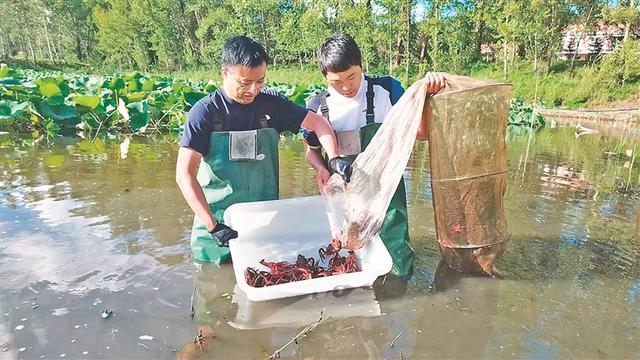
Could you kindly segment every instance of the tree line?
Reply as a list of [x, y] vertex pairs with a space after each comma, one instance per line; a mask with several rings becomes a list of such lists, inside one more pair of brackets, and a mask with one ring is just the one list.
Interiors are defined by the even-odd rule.
[[587, 31], [602, 21], [624, 24], [626, 30], [625, 39], [640, 27], [640, 6], [636, 0], [605, 1], [601, 0], [266, 0], [0, 0], [0, 58], [22, 57], [32, 62], [45, 61], [58, 64], [73, 62], [149, 70], [169, 71], [217, 66], [223, 41], [228, 37], [243, 34], [253, 37], [264, 45], [276, 65], [303, 65], [315, 62], [315, 50], [324, 39], [337, 31], [347, 32], [355, 38], [362, 50], [365, 70], [407, 74], [411, 71], [440, 70], [463, 73], [482, 58], [481, 49], [483, 44], [492, 44], [497, 61], [504, 62], [505, 70], [514, 59], [531, 60], [541, 72], [549, 70], [561, 46], [562, 30], [576, 23]]

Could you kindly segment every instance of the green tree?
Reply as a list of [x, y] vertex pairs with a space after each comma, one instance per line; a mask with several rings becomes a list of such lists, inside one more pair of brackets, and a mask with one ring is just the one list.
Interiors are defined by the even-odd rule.
[[625, 24], [625, 31], [623, 40], [626, 42], [629, 38], [629, 34], [633, 31], [638, 31], [640, 26], [640, 2], [637, 0], [622, 0], [617, 7], [610, 4], [605, 7], [604, 12], [604, 17], [609, 21], [616, 23], [621, 23]]
[[113, 0], [106, 4], [95, 8], [93, 12], [93, 18], [97, 28], [97, 40], [96, 49], [99, 53], [107, 62], [132, 67], [146, 68], [148, 62], [144, 54], [146, 50], [140, 38], [143, 34], [139, 31], [139, 23], [130, 17], [132, 10], [132, 5], [130, 0]]
[[241, 20], [229, 2], [221, 0], [215, 1], [199, 1], [193, 5], [194, 11], [198, 14], [197, 29], [195, 33], [200, 42], [201, 59], [208, 67], [214, 64], [220, 64], [220, 55], [223, 44], [226, 39], [231, 36], [244, 34], [244, 28]]
[[301, 0], [291, 1], [288, 7], [285, 8], [280, 18], [280, 25], [274, 36], [275, 46], [274, 50], [271, 55], [276, 63], [280, 62], [284, 63], [297, 61], [302, 69], [304, 64], [309, 62], [313, 63], [315, 59], [315, 52], [321, 42], [332, 32], [326, 22], [321, 9], [318, 7]]
[[44, 26], [44, 22], [46, 18], [46, 9], [40, 0], [6, 0], [0, 3], [0, 28], [3, 52], [11, 56], [23, 56], [31, 59], [32, 63], [36, 63], [38, 59], [43, 60], [45, 55], [42, 52], [45, 37]]
[[57, 32], [57, 36], [62, 40], [72, 43], [76, 58], [81, 61], [86, 60], [92, 52], [95, 42], [95, 33], [96, 29], [91, 18], [93, 6], [97, 5], [93, 1], [79, 0], [44, 0], [44, 3], [51, 14], [52, 30]]

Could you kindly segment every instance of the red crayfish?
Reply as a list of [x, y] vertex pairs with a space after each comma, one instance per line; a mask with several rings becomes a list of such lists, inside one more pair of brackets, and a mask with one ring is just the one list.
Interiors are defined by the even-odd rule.
[[341, 245], [339, 240], [334, 239], [330, 244], [325, 247], [321, 247], [318, 252], [320, 259], [324, 262], [326, 258], [329, 258], [328, 265], [325, 269], [319, 262], [312, 257], [308, 258], [299, 254], [295, 262], [291, 263], [286, 261], [276, 262], [268, 262], [263, 259], [259, 262], [270, 270], [266, 271], [248, 267], [245, 272], [245, 280], [250, 286], [257, 287], [262, 287], [321, 277], [361, 271], [357, 263], [357, 259], [354, 252], [350, 250], [347, 256], [338, 255], [341, 249]]

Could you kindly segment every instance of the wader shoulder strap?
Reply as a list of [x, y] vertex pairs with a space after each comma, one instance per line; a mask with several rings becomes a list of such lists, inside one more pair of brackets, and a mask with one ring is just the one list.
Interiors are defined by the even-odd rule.
[[374, 96], [373, 83], [371, 78], [365, 75], [365, 80], [367, 81], [366, 100], [367, 104], [366, 105], [366, 124], [370, 124], [374, 122]]
[[219, 112], [215, 109], [214, 108], [212, 112], [213, 122], [213, 128], [215, 132], [219, 132], [223, 131], [223, 125], [222, 118]]
[[328, 121], [329, 121], [329, 111], [327, 103], [327, 98], [328, 94], [327, 91], [324, 91], [319, 94], [320, 100], [320, 109], [319, 107], [322, 116]]
[[[223, 131], [223, 122], [222, 117], [219, 110], [211, 103], [207, 104], [207, 106], [211, 114], [213, 122], [213, 132], [219, 132]], [[260, 128], [268, 128], [269, 124], [268, 122], [270, 118], [269, 115], [261, 115], [259, 119]]]
[[269, 127], [268, 120], [270, 119], [269, 115], [264, 114], [266, 115], [261, 115], [259, 119], [260, 124], [260, 128], [264, 129]]
[[211, 99], [211, 97], [207, 97], [206, 99], [205, 97], [204, 103], [207, 109], [211, 115], [213, 122], [213, 131], [215, 132], [219, 132], [223, 131], [223, 123], [222, 116], [219, 110], [216, 108]]

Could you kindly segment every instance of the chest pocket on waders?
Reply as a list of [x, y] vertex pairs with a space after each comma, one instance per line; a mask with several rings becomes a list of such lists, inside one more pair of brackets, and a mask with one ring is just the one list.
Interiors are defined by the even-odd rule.
[[[257, 144], [258, 130], [249, 130], [245, 131], [229, 131], [229, 161], [241, 161], [264, 160], [266, 154], [259, 154], [257, 150]], [[268, 127], [269, 115], [265, 115], [260, 118], [260, 127], [263, 129]], [[220, 130], [216, 130], [216, 127], [222, 130], [222, 125], [221, 120], [218, 124], [214, 118], [214, 131], [222, 131]]]

